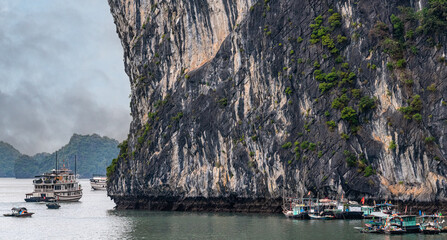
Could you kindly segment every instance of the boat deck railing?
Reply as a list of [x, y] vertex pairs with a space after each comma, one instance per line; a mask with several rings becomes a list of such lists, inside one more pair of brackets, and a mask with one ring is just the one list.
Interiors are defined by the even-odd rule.
[[35, 189], [34, 192], [53, 192], [53, 189]]
[[57, 184], [63, 184], [74, 183], [78, 183], [77, 181], [73, 180], [47, 180], [45, 181], [33, 180], [33, 184], [36, 185], [45, 185], [52, 184], [50, 185]]

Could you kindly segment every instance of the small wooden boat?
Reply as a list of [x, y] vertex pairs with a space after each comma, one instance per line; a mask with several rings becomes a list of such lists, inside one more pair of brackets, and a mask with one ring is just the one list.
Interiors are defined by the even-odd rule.
[[46, 204], [47, 208], [50, 209], [58, 209], [60, 208], [60, 204], [59, 204], [56, 202], [50, 202]]
[[383, 230], [379, 228], [375, 227], [354, 227], [354, 229], [358, 230], [362, 233], [383, 233]]
[[403, 234], [407, 232], [403, 229], [397, 226], [392, 225], [392, 226], [385, 227], [384, 232], [386, 234]]
[[283, 214], [287, 217], [293, 219], [310, 219], [308, 213], [311, 208], [312, 210], [312, 203], [313, 205], [316, 200], [315, 199], [305, 198], [298, 198], [284, 197], [283, 206]]
[[334, 216], [330, 215], [324, 215], [322, 216], [313, 214], [309, 214], [310, 219], [319, 220], [329, 220], [334, 219]]
[[30, 217], [35, 213], [28, 212], [26, 208], [24, 207], [20, 207], [22, 208], [13, 208], [11, 209], [12, 213], [10, 214], [4, 214], [4, 216], [9, 217]]

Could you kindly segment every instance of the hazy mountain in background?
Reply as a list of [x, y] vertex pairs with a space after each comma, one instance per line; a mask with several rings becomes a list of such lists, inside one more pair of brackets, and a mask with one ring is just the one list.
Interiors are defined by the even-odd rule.
[[[77, 172], [82, 177], [90, 177], [94, 174], [105, 174], [106, 168], [118, 154], [118, 141], [107, 137], [102, 137], [96, 134], [88, 135], [84, 135], [74, 134], [71, 138], [68, 144], [57, 151], [58, 165], [59, 169], [64, 166], [74, 171], [75, 169], [75, 155], [77, 159]], [[39, 153], [33, 156], [23, 155], [9, 144], [0, 141], [0, 166], [2, 166], [0, 170], [0, 177], [30, 178], [48, 171], [56, 167], [56, 152], [52, 153]]]
[[0, 177], [14, 177], [14, 161], [21, 155], [19, 151], [9, 144], [4, 142], [0, 141]]

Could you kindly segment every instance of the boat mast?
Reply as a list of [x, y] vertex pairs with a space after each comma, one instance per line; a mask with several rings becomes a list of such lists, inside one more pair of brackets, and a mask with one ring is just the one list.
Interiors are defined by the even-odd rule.
[[77, 157], [75, 154], [75, 179], [76, 181], [77, 169]]
[[[54, 180], [53, 189], [54, 192], [56, 189], [56, 185], [58, 178], [58, 174], [57, 170], [58, 166], [57, 155], [57, 150], [56, 152], [56, 169], [55, 173], [56, 171], [55, 176], [56, 176]], [[55, 195], [56, 197], [56, 194]]]
[[56, 152], [56, 179], [57, 181], [57, 177], [58, 173], [57, 174], [58, 167], [58, 163], [57, 154], [57, 150]]

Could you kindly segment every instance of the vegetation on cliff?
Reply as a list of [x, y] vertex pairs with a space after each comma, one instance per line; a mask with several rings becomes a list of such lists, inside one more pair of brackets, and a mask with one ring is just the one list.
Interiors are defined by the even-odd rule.
[[[119, 156], [109, 168], [109, 193], [118, 202], [128, 196], [144, 198], [148, 196], [209, 197], [231, 196], [274, 199], [280, 198], [284, 192], [294, 196], [311, 192], [315, 195], [358, 197], [368, 195], [380, 198], [393, 198], [419, 200], [447, 198], [442, 189], [447, 186], [445, 149], [447, 142], [444, 138], [447, 110], [445, 54], [446, 0], [429, 0], [420, 6], [410, 2], [377, 0], [372, 2], [332, 1], [252, 1], [251, 6], [244, 8], [246, 1], [236, 1], [230, 7], [223, 2], [222, 11], [218, 11], [220, 2], [200, 2], [210, 7], [195, 11], [197, 0], [180, 5], [162, 2], [150, 9], [136, 1], [124, 6], [121, 0], [109, 0], [125, 52], [126, 70], [132, 83], [131, 106], [133, 119], [129, 135]], [[228, 19], [227, 24], [217, 23], [213, 19]], [[141, 17], [142, 21], [123, 21]]]

